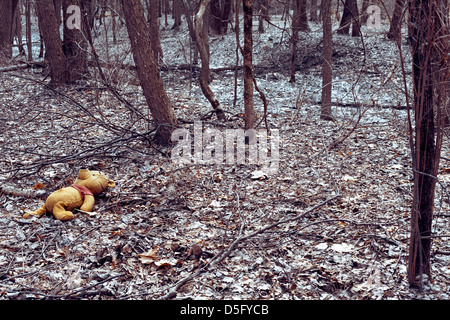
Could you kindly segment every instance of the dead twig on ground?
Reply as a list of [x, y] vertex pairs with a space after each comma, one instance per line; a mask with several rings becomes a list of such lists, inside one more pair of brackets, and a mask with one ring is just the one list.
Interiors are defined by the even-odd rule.
[[200, 274], [208, 270], [222, 262], [226, 258], [227, 258], [236, 247], [247, 240], [274, 228], [283, 224], [284, 224], [300, 220], [312, 212], [330, 202], [340, 197], [340, 194], [337, 194], [306, 210], [301, 214], [297, 216], [290, 218], [283, 219], [277, 222], [257, 230], [246, 235], [243, 235], [243, 231], [245, 224], [245, 220], [242, 222], [239, 233], [238, 237], [223, 251], [219, 254], [214, 257], [213, 259], [200, 269], [177, 282], [172, 290], [166, 295], [161, 298], [165, 300], [175, 298], [177, 292], [180, 288]]

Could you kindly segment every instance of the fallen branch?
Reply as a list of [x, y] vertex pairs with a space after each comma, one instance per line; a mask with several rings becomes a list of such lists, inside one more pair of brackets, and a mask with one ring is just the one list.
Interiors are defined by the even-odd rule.
[[48, 66], [48, 62], [46, 61], [24, 61], [22, 64], [14, 65], [6, 67], [0, 68], [0, 72], [7, 72], [20, 70], [29, 68], [33, 67], [37, 67], [44, 68]]
[[301, 214], [295, 217], [284, 219], [255, 231], [250, 233], [246, 235], [242, 235], [243, 230], [245, 221], [243, 223], [240, 230], [239, 235], [224, 251], [214, 257], [211, 261], [195, 272], [187, 276], [176, 283], [173, 289], [166, 295], [161, 298], [165, 300], [174, 298], [180, 288], [200, 274], [210, 269], [221, 262], [230, 255], [233, 250], [241, 243], [259, 234], [263, 233], [276, 227], [280, 225], [296, 221], [301, 219], [312, 212], [330, 202], [340, 197], [340, 193], [308, 209]]

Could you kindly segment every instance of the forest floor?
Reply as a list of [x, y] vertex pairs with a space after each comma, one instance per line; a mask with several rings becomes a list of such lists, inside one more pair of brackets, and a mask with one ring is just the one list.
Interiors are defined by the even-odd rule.
[[[92, 79], [75, 86], [52, 89], [45, 86], [45, 74], [39, 69], [5, 72], [0, 75], [0, 280], [0, 299], [417, 299], [450, 299], [449, 199], [447, 187], [450, 179], [442, 170], [449, 163], [442, 159], [436, 195], [432, 256], [432, 282], [424, 276], [422, 291], [409, 287], [406, 271], [412, 191], [411, 157], [408, 145], [406, 105], [398, 49], [385, 36], [386, 24], [374, 30], [363, 27], [363, 39], [333, 34], [333, 122], [320, 120], [321, 60], [321, 27], [311, 23], [311, 33], [300, 33], [297, 83], [289, 83], [289, 36], [282, 21], [274, 19], [264, 34], [254, 34], [256, 82], [268, 99], [267, 121], [269, 129], [279, 129], [279, 164], [276, 173], [265, 174], [263, 164], [178, 164], [171, 160], [169, 148], [156, 147], [147, 140], [152, 130], [145, 101], [133, 71], [119, 66], [133, 62], [124, 27], [115, 46], [101, 27], [97, 40], [98, 50], [103, 60], [111, 63], [103, 71], [121, 96], [130, 102], [131, 107], [119, 102], [97, 78], [92, 68]], [[207, 115], [211, 109], [198, 86], [196, 70], [178, 67], [190, 63], [189, 39], [186, 26], [179, 30], [163, 29], [161, 37], [164, 54], [163, 79], [181, 124], [193, 134], [193, 122]], [[22, 215], [41, 206], [47, 194], [72, 183], [82, 166], [104, 171], [117, 185], [98, 198], [92, 214], [76, 212], [73, 221], [61, 222], [48, 215], [27, 220]], [[234, 69], [213, 72], [211, 87], [231, 120], [220, 123], [213, 117], [202, 122], [204, 128], [214, 127], [223, 130], [243, 127], [243, 92], [242, 73], [238, 73], [236, 103], [234, 107]], [[232, 67], [236, 64], [234, 34], [230, 32], [225, 37], [211, 37], [211, 69]], [[410, 76], [410, 58], [406, 42], [403, 47], [407, 75]], [[260, 120], [263, 113], [263, 105], [255, 91], [255, 106]], [[450, 155], [447, 135], [441, 155], [448, 159]], [[106, 38], [113, 49], [106, 51]]]

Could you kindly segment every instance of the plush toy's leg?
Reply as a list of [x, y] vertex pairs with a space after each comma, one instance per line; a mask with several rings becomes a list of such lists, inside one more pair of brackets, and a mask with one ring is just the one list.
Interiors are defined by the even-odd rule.
[[53, 208], [53, 214], [56, 219], [59, 220], [65, 221], [74, 218], [74, 216], [72, 212], [70, 211], [66, 211], [66, 205], [64, 202], [60, 201], [61, 202], [56, 203]]
[[32, 215], [36, 215], [41, 216], [47, 212], [46, 207], [45, 209], [45, 205], [42, 206], [42, 207], [35, 211], [26, 213], [23, 216], [23, 218], [28, 218]]

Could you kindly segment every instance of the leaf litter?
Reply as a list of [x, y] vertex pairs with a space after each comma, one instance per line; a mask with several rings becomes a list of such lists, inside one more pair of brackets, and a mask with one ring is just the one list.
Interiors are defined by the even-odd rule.
[[[278, 174], [268, 175], [260, 164], [230, 165], [177, 165], [170, 160], [170, 150], [151, 146], [142, 134], [151, 131], [151, 124], [118, 102], [93, 79], [79, 86], [52, 91], [41, 85], [43, 75], [37, 70], [3, 74], [0, 81], [5, 89], [0, 96], [2, 106], [0, 172], [1, 186], [0, 201], [0, 299], [389, 299], [448, 299], [450, 287], [449, 244], [444, 236], [433, 241], [432, 281], [426, 280], [423, 293], [410, 289], [406, 277], [406, 266], [412, 182], [405, 124], [406, 110], [392, 107], [404, 105], [396, 49], [381, 36], [386, 30], [364, 30], [367, 52], [361, 79], [356, 83], [363, 58], [359, 40], [335, 35], [334, 62], [336, 72], [333, 88], [335, 122], [320, 121], [320, 27], [312, 24], [312, 32], [301, 35], [304, 44], [297, 85], [287, 82], [289, 48], [280, 30], [269, 26], [264, 34], [255, 34], [255, 71], [259, 87], [266, 93], [269, 104], [267, 119], [270, 127], [280, 129], [280, 160]], [[118, 186], [97, 198], [94, 215], [75, 211], [75, 219], [63, 223], [50, 216], [24, 221], [22, 214], [41, 205], [49, 192], [72, 183], [81, 165], [104, 171], [116, 181]], [[191, 76], [186, 70], [161, 72], [178, 118], [186, 120], [185, 128], [192, 129], [192, 122], [211, 111], [194, 78], [191, 86], [187, 84]], [[237, 109], [233, 109], [233, 72], [213, 72], [212, 88], [228, 113], [242, 113], [242, 82], [238, 81]], [[162, 40], [166, 64], [175, 65], [186, 63], [179, 47], [188, 48], [189, 38], [184, 25], [179, 32], [163, 31]], [[449, 226], [448, 172], [441, 171], [441, 185], [437, 190], [434, 235], [445, 236]], [[211, 43], [211, 67], [233, 66], [234, 58], [226, 48], [234, 47], [234, 36], [230, 34]], [[132, 72], [121, 74], [121, 94], [145, 115], [148, 111]], [[346, 136], [363, 112], [361, 120], [348, 137], [331, 150], [330, 143]], [[223, 125], [229, 128], [242, 128], [244, 122], [239, 117]], [[255, 104], [259, 117], [264, 110], [256, 95]], [[447, 142], [442, 151], [443, 156], [450, 158]], [[212, 128], [216, 123], [212, 120], [202, 125]], [[395, 70], [389, 81], [382, 81]], [[130, 50], [119, 50], [113, 56]]]

